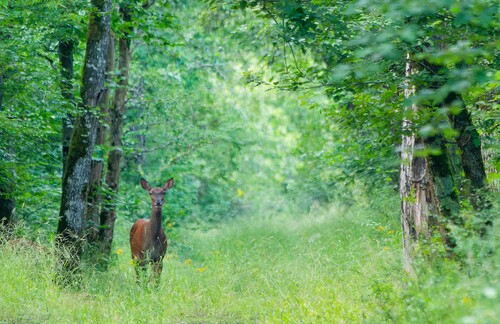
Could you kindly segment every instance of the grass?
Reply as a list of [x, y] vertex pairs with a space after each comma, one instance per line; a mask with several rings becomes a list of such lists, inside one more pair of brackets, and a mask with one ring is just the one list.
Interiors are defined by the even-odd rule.
[[420, 266], [418, 281], [408, 281], [401, 270], [400, 249], [401, 244], [397, 215], [388, 216], [366, 208], [345, 210], [333, 208], [298, 217], [278, 215], [269, 218], [255, 217], [235, 220], [211, 230], [181, 230], [170, 236], [171, 243], [159, 289], [140, 287], [135, 284], [135, 274], [131, 265], [126, 234], [130, 224], [121, 220], [117, 223], [116, 260], [107, 272], [87, 270], [84, 287], [77, 290], [61, 289], [54, 284], [54, 258], [50, 250], [40, 250], [30, 245], [4, 244], [0, 246], [0, 322], [13, 323], [39, 322], [46, 323], [80, 322], [89, 323], [213, 322], [342, 323], [438, 323], [494, 323], [500, 318], [495, 306], [499, 306], [498, 258], [496, 254], [469, 266], [469, 271], [463, 271], [463, 267], [452, 261], [435, 261], [432, 266]]

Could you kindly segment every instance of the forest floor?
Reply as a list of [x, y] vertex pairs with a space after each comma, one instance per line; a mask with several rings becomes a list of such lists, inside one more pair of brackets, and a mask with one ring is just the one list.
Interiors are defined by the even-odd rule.
[[86, 269], [83, 287], [74, 290], [60, 288], [54, 284], [54, 258], [51, 249], [42, 249], [29, 245], [7, 243], [0, 246], [0, 323], [71, 323], [75, 322], [98, 323], [222, 322], [226, 323], [267, 322], [290, 323], [377, 323], [386, 322], [409, 323], [493, 323], [500, 318], [499, 303], [498, 253], [468, 267], [448, 260], [434, 262], [432, 266], [421, 266], [418, 281], [407, 279], [401, 269], [401, 235], [396, 216], [360, 207], [319, 209], [302, 216], [276, 215], [236, 219], [212, 229], [182, 229], [171, 235], [169, 249], [160, 286], [155, 288], [136, 285], [126, 236], [130, 223], [118, 220], [113, 265], [106, 271]]

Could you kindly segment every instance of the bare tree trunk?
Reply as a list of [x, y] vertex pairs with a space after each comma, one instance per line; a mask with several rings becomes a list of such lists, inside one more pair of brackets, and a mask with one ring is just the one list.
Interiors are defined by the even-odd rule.
[[[99, 242], [100, 220], [100, 208], [102, 201], [102, 182], [104, 162], [104, 154], [101, 147], [105, 144], [107, 135], [106, 123], [102, 122], [104, 118], [109, 119], [110, 94], [111, 90], [108, 86], [105, 90], [100, 107], [101, 113], [100, 112], [101, 118], [97, 132], [96, 145], [100, 150], [100, 151], [97, 157], [93, 158], [92, 162], [90, 178], [88, 189], [88, 198], [87, 203], [88, 207], [85, 219], [87, 240], [91, 244]], [[106, 63], [106, 84], [111, 83], [113, 76], [115, 53], [114, 37], [111, 34]]]
[[104, 201], [104, 205], [101, 211], [100, 218], [101, 225], [100, 238], [102, 245], [102, 251], [105, 256], [109, 257], [112, 245], [114, 229], [114, 225], [116, 218], [116, 201], [119, 187], [120, 163], [123, 155], [122, 146], [123, 124], [123, 115], [125, 111], [125, 104], [128, 88], [128, 78], [131, 59], [131, 37], [132, 31], [130, 27], [131, 17], [130, 13], [127, 7], [120, 7], [120, 14], [126, 27], [119, 38], [118, 77], [118, 86], [115, 90], [113, 104], [110, 110], [110, 143], [111, 147], [108, 158], [106, 180], [107, 194]]
[[[417, 165], [425, 169], [418, 172], [423, 178], [426, 173], [426, 163], [420, 159], [414, 159], [415, 141], [415, 135], [411, 127], [411, 121], [405, 118], [402, 125], [403, 131], [401, 149], [400, 184], [401, 214], [401, 219], [403, 240], [403, 269], [412, 277], [417, 276], [412, 266], [413, 248], [413, 241], [416, 240], [423, 227], [427, 230], [427, 208], [417, 205], [423, 201], [416, 198], [420, 196], [415, 187], [414, 174], [415, 166]], [[409, 81], [406, 81], [404, 93], [406, 100], [414, 93], [414, 87], [409, 85]], [[408, 53], [406, 67], [406, 77], [410, 77], [411, 71], [410, 57]], [[414, 115], [417, 109], [416, 105], [412, 105], [411, 110]]]
[[84, 243], [84, 220], [86, 208], [88, 183], [90, 179], [90, 170], [98, 126], [97, 107], [101, 104], [104, 91], [106, 60], [108, 51], [110, 32], [110, 13], [112, 0], [92, 0], [88, 29], [86, 53], [83, 71], [81, 94], [82, 102], [82, 111], [76, 120], [68, 154], [66, 168], [63, 178], [62, 194], [58, 228], [57, 245], [60, 252], [59, 259], [59, 274], [58, 281], [63, 284], [70, 284], [76, 278], [72, 275], [79, 272]]

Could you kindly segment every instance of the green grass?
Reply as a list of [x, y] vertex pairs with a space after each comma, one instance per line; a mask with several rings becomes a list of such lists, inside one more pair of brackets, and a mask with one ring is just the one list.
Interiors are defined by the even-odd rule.
[[169, 322], [238, 322], [377, 323], [386, 322], [409, 323], [494, 323], [499, 318], [499, 293], [497, 255], [486, 258], [479, 264], [469, 265], [468, 272], [452, 261], [441, 261], [419, 268], [418, 282], [407, 280], [401, 270], [401, 246], [397, 215], [386, 216], [366, 208], [346, 210], [333, 208], [301, 216], [278, 215], [269, 218], [255, 217], [235, 220], [216, 229], [206, 230], [180, 230], [170, 237], [171, 244], [159, 289], [151, 289], [137, 286], [126, 239], [129, 223], [120, 220], [117, 225], [117, 237], [115, 246], [116, 261], [107, 272], [86, 271], [83, 288], [77, 290], [63, 289], [54, 285], [54, 258], [50, 251], [40, 251], [33, 247], [5, 244], [0, 247], [0, 322], [14, 323], [37, 322], [56, 323], [63, 322], [134, 323]]

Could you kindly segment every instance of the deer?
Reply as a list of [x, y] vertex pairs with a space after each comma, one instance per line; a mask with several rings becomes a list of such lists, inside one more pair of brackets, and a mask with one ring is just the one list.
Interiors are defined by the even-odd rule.
[[173, 178], [171, 178], [165, 183], [163, 187], [151, 187], [149, 183], [143, 178], [140, 179], [141, 187], [149, 193], [152, 204], [151, 214], [149, 219], [137, 219], [130, 230], [130, 244], [132, 257], [132, 261], [134, 265], [137, 278], [137, 283], [140, 283], [140, 271], [144, 273], [147, 269], [148, 265], [150, 265], [156, 286], [158, 286], [163, 266], [163, 259], [167, 250], [167, 239], [162, 224], [162, 209], [166, 192], [173, 187]]

